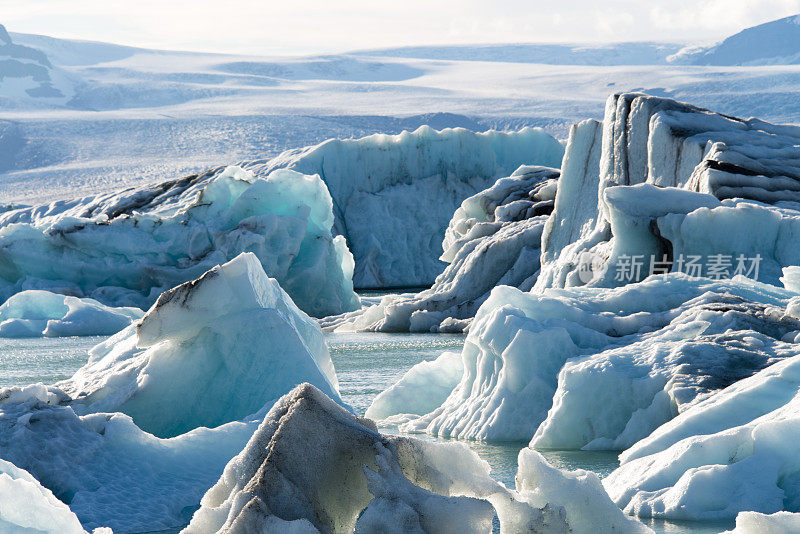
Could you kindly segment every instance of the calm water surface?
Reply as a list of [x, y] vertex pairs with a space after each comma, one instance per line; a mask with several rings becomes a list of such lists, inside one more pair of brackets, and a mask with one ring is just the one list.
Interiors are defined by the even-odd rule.
[[[420, 361], [434, 359], [445, 350], [459, 350], [463, 346], [464, 335], [414, 334], [350, 333], [325, 335], [337, 373], [343, 399], [362, 416], [374, 397], [395, 382], [412, 366]], [[39, 382], [52, 383], [69, 377], [88, 360], [87, 350], [105, 338], [93, 337], [89, 338], [43, 338], [19, 340], [0, 339], [0, 386], [21, 385]], [[585, 469], [595, 471], [602, 479], [618, 466], [617, 452], [543, 451], [542, 453], [552, 465], [562, 469]], [[517, 464], [517, 454], [525, 443], [493, 444], [467, 442], [470, 447], [490, 464], [493, 476], [508, 486], [513, 487]], [[659, 534], [715, 534], [733, 527], [733, 522], [711, 524], [657, 521], [646, 522]], [[417, 435], [421, 439], [435, 439], [430, 437]]]

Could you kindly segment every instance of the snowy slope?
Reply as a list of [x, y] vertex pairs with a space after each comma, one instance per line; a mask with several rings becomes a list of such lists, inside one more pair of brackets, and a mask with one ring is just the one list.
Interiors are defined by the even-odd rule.
[[113, 189], [202, 171], [210, 166], [272, 157], [287, 149], [316, 144], [332, 137], [360, 137], [377, 132], [394, 133], [428, 124], [438, 129], [460, 126], [476, 131], [538, 125], [563, 138], [570, 124], [589, 117], [600, 118], [608, 92], [638, 90], [689, 101], [737, 116], [757, 116], [776, 122], [792, 122], [800, 115], [800, 103], [795, 95], [800, 83], [798, 66], [730, 67], [665, 64], [664, 56], [677, 51], [677, 46], [647, 43], [582, 46], [514, 45], [358, 52], [328, 56], [278, 58], [161, 51], [11, 33], [14, 42], [44, 53], [57, 71], [68, 75], [75, 92], [63, 105], [15, 110], [22, 104], [0, 106], [0, 201], [41, 201]]
[[738, 33], [709, 48], [687, 48], [670, 57], [670, 61], [696, 65], [753, 65], [796, 64], [800, 63], [800, 15], [795, 15], [744, 29]]

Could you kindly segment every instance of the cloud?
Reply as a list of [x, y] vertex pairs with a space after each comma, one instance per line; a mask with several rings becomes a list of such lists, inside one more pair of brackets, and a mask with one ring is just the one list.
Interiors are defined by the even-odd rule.
[[702, 42], [719, 39], [744, 27], [800, 12], [800, 0], [652, 0], [646, 3], [639, 0], [607, 0], [602, 3], [585, 0], [566, 0], [559, 2], [531, 0], [410, 0], [387, 2], [371, 0], [294, 0], [290, 2], [271, 0], [174, 0], [167, 2], [152, 0], [125, 1], [119, 0], [0, 0], [0, 12], [9, 30], [66, 37], [106, 41], [148, 47], [259, 54], [340, 52], [347, 50], [421, 44], [454, 44], [500, 42], [587, 42], [644, 40]]

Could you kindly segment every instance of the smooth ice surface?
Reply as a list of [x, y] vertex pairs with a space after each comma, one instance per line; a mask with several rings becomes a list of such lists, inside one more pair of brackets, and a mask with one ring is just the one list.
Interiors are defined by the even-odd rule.
[[375, 135], [359, 139], [332, 139], [315, 146], [288, 151], [272, 159], [243, 163], [243, 167], [261, 176], [281, 168], [322, 177], [333, 198], [336, 232], [345, 237], [355, 259], [354, 283], [358, 288], [381, 287], [417, 287], [431, 284], [446, 266], [437, 259], [441, 254], [440, 245], [451, 217], [464, 199], [492, 185], [497, 178], [508, 175], [524, 163], [559, 167], [564, 149], [559, 142], [541, 129], [525, 128], [516, 132], [493, 132], [477, 133], [461, 128], [438, 131], [426, 126], [411, 132], [406, 131], [398, 135]]
[[342, 238], [332, 236], [333, 217], [331, 197], [321, 179], [282, 169], [260, 179], [237, 167], [226, 167], [152, 186], [27, 208], [11, 209], [0, 213], [0, 296], [6, 298], [23, 289], [45, 289], [78, 296], [89, 296], [106, 304], [148, 308], [164, 290], [200, 276], [203, 272], [246, 251], [254, 253], [270, 276], [275, 277], [303, 310], [319, 316], [353, 310], [359, 302], [352, 289], [352, 258]]
[[432, 287], [413, 295], [392, 295], [384, 297], [379, 304], [333, 318], [327, 318], [324, 324], [326, 329], [366, 331], [460, 332], [466, 329], [481, 303], [487, 299], [492, 288], [498, 285], [510, 285], [526, 290], [532, 287], [538, 274], [542, 232], [556, 195], [558, 171], [550, 168], [522, 166], [509, 177], [500, 179], [490, 187], [464, 200], [453, 216], [445, 233], [441, 259], [449, 264], [433, 283]]
[[751, 377], [739, 381], [690, 408], [624, 453], [621, 466], [604, 481], [613, 499], [630, 514], [679, 519], [708, 519], [731, 518], [744, 511], [754, 511], [769, 514], [782, 510], [797, 511], [800, 506], [800, 459], [796, 445], [800, 431], [798, 414], [800, 379], [800, 359], [796, 356], [774, 364]]
[[254, 253], [244, 253], [226, 264], [212, 269], [199, 278], [164, 293], [140, 322], [92, 349], [90, 361], [70, 379], [56, 385], [69, 396], [69, 403], [78, 413], [103, 412], [122, 412], [130, 415], [139, 427], [158, 436], [171, 437], [200, 426], [211, 427], [242, 418], [257, 411], [269, 401], [277, 399], [288, 389], [301, 382], [313, 382], [335, 399], [340, 400], [335, 372], [319, 326], [295, 306], [275, 280], [267, 277]]
[[123, 329], [144, 315], [140, 309], [131, 307], [109, 307], [92, 299], [67, 296], [41, 290], [28, 290], [17, 293], [0, 305], [0, 337], [55, 337], [111, 335]]
[[185, 534], [204, 534], [243, 530], [291, 528], [306, 532], [477, 532], [490, 530], [492, 518], [497, 510], [503, 532], [519, 532], [521, 528], [532, 528], [539, 532], [566, 533], [568, 529], [563, 510], [552, 506], [532, 507], [489, 477], [487, 465], [460, 443], [441, 444], [379, 434], [370, 420], [357, 418], [337, 405], [312, 386], [304, 384], [282, 398], [271, 410], [244, 450], [229, 463], [218, 483], [206, 493]]

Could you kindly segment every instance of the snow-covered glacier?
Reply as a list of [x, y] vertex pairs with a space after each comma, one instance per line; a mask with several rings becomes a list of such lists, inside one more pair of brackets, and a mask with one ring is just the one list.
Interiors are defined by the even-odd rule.
[[137, 307], [112, 307], [104, 305], [92, 299], [68, 296], [41, 290], [28, 290], [14, 294], [0, 306], [0, 337], [36, 337], [40, 336], [53, 337], [102, 335], [115, 334], [143, 316], [145, 314]]
[[341, 330], [404, 332], [460, 332], [466, 328], [478, 309], [496, 285], [508, 285], [527, 290], [532, 287], [538, 274], [542, 232], [548, 216], [552, 210], [557, 188], [558, 169], [545, 167], [522, 166], [510, 176], [499, 180], [489, 188], [465, 199], [455, 212], [446, 230], [441, 259], [449, 264], [429, 289], [413, 294], [388, 295], [377, 305], [327, 319], [323, 323], [326, 328]]
[[32, 207], [12, 209], [0, 213], [0, 296], [4, 299], [21, 290], [41, 289], [82, 297], [90, 297], [109, 305], [148, 308], [164, 290], [200, 276], [203, 272], [246, 251], [255, 253], [268, 275], [275, 277], [298, 305], [311, 315], [322, 316], [352, 310], [359, 305], [352, 288], [353, 260], [343, 237], [331, 235], [334, 220], [332, 199], [321, 179], [282, 169], [260, 178], [237, 167], [226, 167], [152, 186]]
[[541, 129], [525, 128], [516, 132], [492, 131], [477, 133], [461, 128], [438, 131], [424, 125], [415, 131], [392, 135], [377, 134], [360, 139], [331, 139], [319, 145], [285, 152], [276, 158], [242, 163], [242, 167], [264, 176], [276, 169], [285, 168], [309, 175], [319, 175], [327, 185], [333, 199], [336, 233], [345, 237], [355, 259], [354, 284], [361, 288], [429, 286], [446, 266], [438, 259], [448, 222], [463, 200], [489, 187], [499, 178], [508, 175], [523, 164], [559, 167], [564, 151], [562, 144]]
[[275, 401], [298, 384], [310, 382], [340, 403], [336, 374], [318, 324], [296, 307], [274, 279], [268, 278], [255, 254], [245, 253], [199, 277], [164, 293], [140, 321], [90, 350], [90, 361], [71, 378], [53, 385], [36, 384], [0, 390], [0, 457], [29, 472], [77, 515], [85, 528], [108, 526], [119, 532], [139, 532], [186, 525], [201, 497], [220, 475], [226, 463], [242, 449]]

